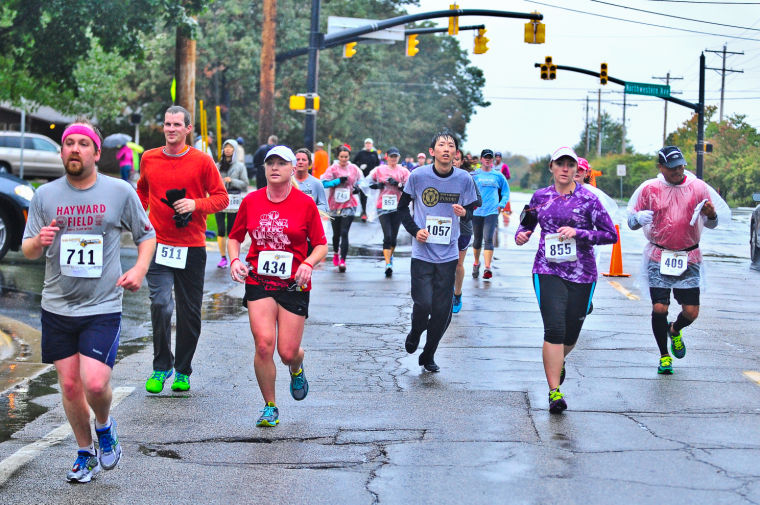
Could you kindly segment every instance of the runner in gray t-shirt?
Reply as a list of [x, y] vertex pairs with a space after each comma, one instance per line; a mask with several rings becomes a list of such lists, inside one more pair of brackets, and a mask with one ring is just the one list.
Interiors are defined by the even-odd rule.
[[300, 148], [295, 153], [296, 159], [295, 172], [295, 176], [298, 187], [302, 192], [310, 196], [315, 202], [319, 210], [325, 213], [329, 211], [328, 203], [325, 191], [321, 181], [307, 172], [312, 167], [312, 154], [307, 148]]
[[[440, 369], [434, 360], [434, 354], [451, 318], [455, 273], [458, 257], [459, 218], [470, 219], [477, 197], [474, 181], [466, 171], [453, 167], [454, 156], [459, 147], [457, 138], [450, 132], [444, 131], [434, 135], [429, 152], [434, 158], [434, 164], [420, 167], [411, 172], [398, 207], [404, 227], [414, 237], [412, 249], [411, 274], [411, 293], [413, 301], [412, 326], [405, 343], [406, 350], [411, 354], [417, 350], [422, 332], [427, 330], [426, 342], [418, 363], [428, 371], [436, 372]], [[414, 218], [409, 213], [409, 202], [414, 203]]]
[[[82, 120], [68, 126], [63, 133], [61, 155], [66, 172], [65, 176], [41, 187], [33, 197], [22, 244], [22, 252], [27, 258], [36, 259], [46, 254], [46, 267], [41, 310], [42, 342], [42, 361], [54, 364], [59, 378], [64, 409], [79, 447], [78, 455], [66, 480], [87, 483], [103, 468], [109, 470], [117, 465], [122, 451], [116, 429], [116, 423], [110, 416], [112, 393], [110, 382], [121, 330], [121, 298], [123, 288], [135, 291], [140, 288], [155, 250], [155, 233], [132, 187], [124, 181], [99, 174], [95, 165], [100, 158], [101, 136], [88, 121]], [[123, 230], [130, 231], [137, 246], [136, 266], [121, 274], [120, 237]], [[89, 408], [94, 411], [99, 451], [95, 447], [91, 434]]]
[[[39, 187], [32, 201], [23, 239], [32, 238], [54, 219], [59, 230], [46, 252], [46, 269], [41, 305], [44, 310], [61, 315], [85, 316], [121, 312], [123, 289], [116, 284], [122, 273], [120, 258], [120, 237], [122, 231], [130, 231], [135, 244], [154, 237], [155, 233], [134, 189], [124, 181], [97, 173], [93, 186], [80, 189], [71, 184], [66, 176]], [[82, 241], [97, 240], [92, 246], [79, 246]]]

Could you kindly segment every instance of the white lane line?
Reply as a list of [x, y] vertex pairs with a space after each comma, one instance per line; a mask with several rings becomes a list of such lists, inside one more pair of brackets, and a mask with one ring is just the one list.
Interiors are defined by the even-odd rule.
[[[45, 449], [62, 441], [72, 433], [71, 426], [67, 423], [60, 426], [54, 429], [38, 440], [21, 448], [0, 463], [0, 486], [4, 485], [7, 480], [21, 467], [31, 461]], [[112, 410], [125, 398], [134, 391], [134, 387], [118, 387], [113, 390]]]
[[744, 371], [743, 374], [758, 385], [760, 385], [760, 372], [754, 371]]
[[631, 300], [640, 300], [640, 297], [632, 293], [621, 285], [621, 284], [615, 281], [608, 281], [611, 286], [626, 297]]

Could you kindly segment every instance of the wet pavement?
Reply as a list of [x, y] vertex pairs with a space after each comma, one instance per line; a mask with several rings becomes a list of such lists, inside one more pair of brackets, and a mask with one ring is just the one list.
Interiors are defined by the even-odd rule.
[[[143, 391], [151, 360], [146, 288], [125, 301], [125, 342], [128, 348], [114, 370], [113, 385], [126, 393], [114, 411], [125, 456], [115, 471], [101, 473], [94, 483], [74, 487], [63, 480], [76, 452], [72, 436], [54, 444], [19, 469], [6, 474], [8, 458], [66, 422], [52, 373], [12, 390], [14, 402], [33, 397], [27, 404], [44, 411], [0, 445], [0, 495], [17, 503], [228, 503], [232, 502], [319, 503], [608, 503], [612, 498], [627, 503], [760, 503], [760, 411], [759, 394], [760, 346], [756, 341], [758, 272], [749, 270], [747, 226], [740, 215], [724, 233], [705, 232], [703, 247], [711, 262], [699, 320], [686, 330], [687, 357], [674, 363], [676, 374], [667, 378], [656, 374], [657, 354], [650, 326], [651, 306], [633, 278], [601, 279], [577, 348], [569, 358], [564, 391], [570, 407], [562, 416], [549, 416], [540, 350], [542, 327], [529, 274], [537, 241], [518, 249], [505, 232], [495, 255], [495, 276], [491, 282], [465, 277], [463, 310], [454, 318], [435, 359], [443, 369], [437, 374], [424, 373], [402, 348], [410, 316], [408, 240], [399, 247], [393, 279], [385, 279], [379, 253], [381, 235], [377, 224], [354, 223], [350, 236], [362, 258], [350, 257], [345, 275], [324, 264], [317, 268], [304, 340], [310, 394], [302, 403], [289, 398], [286, 369], [280, 365], [277, 389], [281, 424], [272, 430], [254, 427], [262, 402], [253, 371], [253, 345], [245, 310], [239, 306], [242, 287], [229, 282], [227, 271], [216, 270], [217, 253], [208, 254], [203, 333], [195, 359], [190, 393], [149, 395]], [[625, 270], [635, 274], [643, 244], [639, 233], [621, 227]], [[14, 317], [34, 326], [34, 291], [15, 281], [30, 298], [11, 311]], [[601, 255], [604, 272], [610, 256]], [[515, 207], [527, 196], [515, 195]]]

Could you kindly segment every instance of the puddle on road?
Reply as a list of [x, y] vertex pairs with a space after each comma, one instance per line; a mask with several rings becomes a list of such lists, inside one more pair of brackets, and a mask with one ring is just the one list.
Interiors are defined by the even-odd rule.
[[238, 316], [246, 311], [242, 306], [241, 298], [231, 296], [226, 293], [215, 293], [205, 297], [201, 312], [203, 321], [212, 320], [223, 320], [234, 316]]
[[53, 387], [57, 382], [57, 377], [53, 369], [22, 385], [17, 386], [6, 392], [0, 397], [0, 436], [0, 442], [10, 439], [11, 435], [49, 409], [36, 403], [33, 400], [42, 396], [57, 393], [57, 389]]
[[[3, 314], [35, 328], [39, 329], [40, 292], [44, 275], [44, 261], [30, 262], [12, 253], [3, 260], [0, 272], [0, 304]], [[34, 401], [44, 395], [59, 394], [56, 373], [52, 369], [28, 381], [17, 385], [0, 394], [0, 443], [10, 439], [11, 435], [47, 411], [48, 407], [39, 404]], [[129, 335], [131, 339], [120, 342], [116, 362], [152, 344], [150, 321], [150, 307], [147, 293], [142, 290], [138, 293], [125, 292], [123, 300], [122, 335]], [[8, 385], [29, 375], [24, 375], [24, 365], [30, 364], [30, 354], [36, 354], [34, 361], [39, 360], [39, 340], [21, 341], [17, 339], [14, 345], [15, 355], [0, 361], [0, 367], [9, 372], [5, 378]], [[205, 296], [202, 308], [203, 320], [219, 320], [240, 315], [244, 311], [239, 299], [220, 293]]]

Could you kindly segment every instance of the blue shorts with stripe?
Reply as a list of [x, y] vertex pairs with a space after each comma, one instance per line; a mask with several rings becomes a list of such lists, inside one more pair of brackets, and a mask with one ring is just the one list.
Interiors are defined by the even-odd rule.
[[102, 362], [112, 368], [114, 364], [119, 344], [121, 329], [121, 312], [86, 316], [65, 316], [53, 313], [42, 309], [41, 319], [42, 327], [42, 361], [46, 363], [53, 363], [58, 360], [65, 359], [78, 353]]

